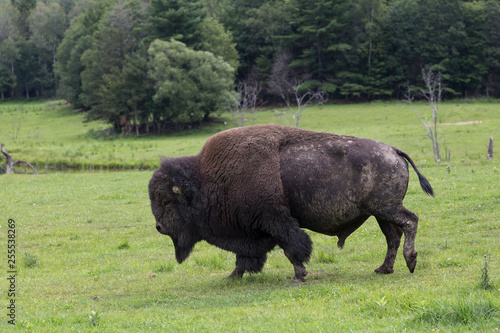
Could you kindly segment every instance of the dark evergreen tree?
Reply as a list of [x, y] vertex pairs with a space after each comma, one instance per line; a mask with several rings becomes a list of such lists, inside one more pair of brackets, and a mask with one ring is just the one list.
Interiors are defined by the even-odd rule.
[[345, 68], [345, 60], [342, 53], [351, 47], [346, 42], [346, 37], [344, 34], [347, 18], [345, 14], [347, 11], [347, 1], [343, 0], [315, 0], [313, 1], [303, 1], [297, 2], [297, 17], [295, 21], [296, 34], [294, 34], [296, 58], [291, 65], [302, 68], [305, 75], [310, 75], [309, 79], [317, 82], [320, 84], [334, 78], [338, 72]]
[[355, 0], [350, 3], [348, 14], [349, 22], [346, 28], [347, 39], [346, 43], [350, 47], [345, 47], [343, 52], [346, 64], [345, 68], [342, 72], [338, 73], [340, 89], [339, 90], [340, 94], [347, 97], [351, 96], [367, 98], [371, 99], [391, 95], [393, 91], [388, 88], [387, 79], [387, 74], [384, 61], [386, 56], [385, 43], [385, 28], [387, 12], [386, 0]]
[[157, 39], [165, 40], [167, 41], [173, 38], [186, 44], [194, 48], [199, 48], [199, 43], [201, 42], [199, 26], [208, 14], [202, 2], [198, 0], [151, 0], [149, 18], [149, 25], [151, 29], [150, 41]]
[[37, 81], [37, 75], [40, 74], [40, 69], [38, 61], [39, 57], [37, 50], [33, 48], [32, 44], [26, 41], [22, 41], [18, 43], [19, 51], [19, 55], [14, 64], [17, 84], [16, 87], [18, 94], [28, 99], [33, 96], [36, 96], [36, 89], [41, 88], [39, 79]]
[[499, 97], [500, 95], [500, 3], [496, 0], [485, 0], [484, 13], [485, 18], [484, 22], [485, 40], [485, 53], [486, 58], [484, 62], [488, 67], [487, 72], [483, 78], [482, 82], [485, 89], [485, 95]]
[[249, 76], [257, 61], [261, 53], [262, 40], [258, 38], [258, 34], [248, 25], [248, 20], [253, 11], [259, 8], [264, 4], [274, 2], [273, 0], [266, 1], [264, 0], [232, 0], [225, 3], [221, 12], [220, 20], [225, 27], [234, 35], [234, 39], [239, 56], [240, 61], [240, 65], [237, 76], [237, 80], [241, 80]]

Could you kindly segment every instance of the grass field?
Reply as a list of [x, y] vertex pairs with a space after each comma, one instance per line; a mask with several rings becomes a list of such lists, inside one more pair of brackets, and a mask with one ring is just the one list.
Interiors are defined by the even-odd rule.
[[[272, 331], [309, 332], [495, 332], [500, 329], [500, 164], [496, 154], [493, 162], [485, 159], [489, 136], [500, 137], [500, 104], [477, 101], [461, 101], [442, 105], [442, 122], [453, 123], [480, 120], [479, 124], [441, 126], [442, 144], [451, 150], [451, 163], [435, 164], [423, 128], [407, 105], [395, 103], [377, 103], [354, 105], [332, 105], [306, 113], [302, 120], [303, 128], [374, 138], [399, 147], [410, 154], [433, 185], [437, 198], [426, 197], [412, 171], [405, 206], [420, 215], [416, 246], [420, 258], [414, 275], [408, 272], [400, 248], [393, 275], [377, 275], [372, 271], [381, 264], [385, 255], [385, 239], [372, 217], [347, 240], [343, 251], [336, 248], [336, 238], [310, 233], [314, 246], [306, 283], [292, 284], [293, 268], [280, 249], [272, 251], [262, 273], [245, 277], [240, 281], [224, 280], [234, 267], [234, 255], [201, 242], [183, 265], [176, 264], [171, 239], [157, 233], [149, 205], [147, 185], [153, 171], [87, 172], [88, 160], [103, 168], [157, 168], [160, 155], [175, 156], [196, 154], [208, 136], [225, 127], [219, 123], [184, 134], [161, 137], [133, 137], [110, 140], [93, 139], [86, 132], [103, 128], [101, 124], [81, 124], [82, 114], [75, 114], [67, 107], [46, 104], [0, 104], [0, 140], [16, 158], [53, 166], [75, 166], [79, 172], [32, 175], [0, 175], [0, 242], [4, 254], [0, 286], [3, 311], [0, 315], [0, 331], [10, 331], [8, 312], [10, 284], [7, 263], [8, 219], [16, 220], [16, 330], [32, 332], [267, 332]], [[258, 113], [258, 123], [278, 120], [271, 111]], [[485, 262], [488, 266], [488, 282], [484, 276]], [[19, 133], [15, 133], [16, 123], [22, 120]], [[231, 115], [222, 115], [229, 123]]]

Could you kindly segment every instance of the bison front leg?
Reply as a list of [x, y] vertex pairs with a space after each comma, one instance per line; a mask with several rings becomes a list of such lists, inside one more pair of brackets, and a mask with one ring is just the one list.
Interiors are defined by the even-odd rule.
[[300, 228], [298, 221], [289, 215], [289, 211], [285, 209], [277, 212], [276, 215], [262, 220], [270, 222], [263, 225], [262, 229], [271, 236], [284, 251], [285, 254], [294, 267], [295, 273], [293, 280], [293, 282], [305, 282], [304, 277], [308, 274], [303, 264], [309, 261], [312, 251], [312, 241], [306, 232]]
[[375, 269], [375, 272], [381, 274], [390, 274], [394, 272], [393, 268], [396, 256], [400, 243], [403, 232], [401, 228], [381, 218], [377, 218], [377, 221], [380, 227], [386, 238], [387, 244], [387, 253], [385, 259], [383, 263], [379, 268]]
[[296, 283], [299, 282], [305, 282], [305, 277], [308, 273], [305, 267], [301, 261], [297, 260], [297, 258], [292, 254], [290, 252], [284, 251], [285, 255], [293, 265], [295, 274], [293, 280], [292, 278], [292, 282]]
[[238, 254], [236, 256], [236, 266], [234, 270], [228, 277], [228, 279], [238, 279], [242, 278], [243, 274], [246, 272], [253, 273], [257, 273], [261, 272], [265, 263], [267, 259], [267, 255], [265, 254], [258, 257], [250, 257]]
[[299, 228], [295, 229], [290, 229], [286, 237], [277, 243], [284, 251], [285, 256], [287, 257], [294, 267], [295, 274], [292, 282], [305, 282], [305, 277], [308, 273], [303, 264], [308, 262], [310, 258], [312, 250], [312, 242], [309, 236], [304, 231]]

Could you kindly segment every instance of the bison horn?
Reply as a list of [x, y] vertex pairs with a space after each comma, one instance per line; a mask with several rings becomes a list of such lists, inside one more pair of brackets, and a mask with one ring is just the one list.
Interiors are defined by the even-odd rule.
[[181, 194], [181, 192], [182, 192], [180, 187], [177, 186], [173, 186], [172, 189], [173, 193], [176, 194]]

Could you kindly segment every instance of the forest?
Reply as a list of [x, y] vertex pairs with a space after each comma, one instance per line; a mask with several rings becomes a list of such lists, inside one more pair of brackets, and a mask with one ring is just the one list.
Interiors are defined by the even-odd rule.
[[446, 97], [500, 96], [500, 0], [328, 0], [306, 1], [276, 0], [0, 0], [0, 91], [2, 99], [62, 98], [86, 114], [86, 120], [99, 120], [110, 124], [115, 131], [140, 133], [159, 132], [207, 120], [211, 114], [237, 108], [244, 97], [245, 87], [251, 87], [261, 100], [271, 103], [281, 102], [294, 89], [326, 92], [330, 100], [358, 101], [402, 98], [410, 85], [420, 85], [422, 69], [429, 68], [442, 74]]

